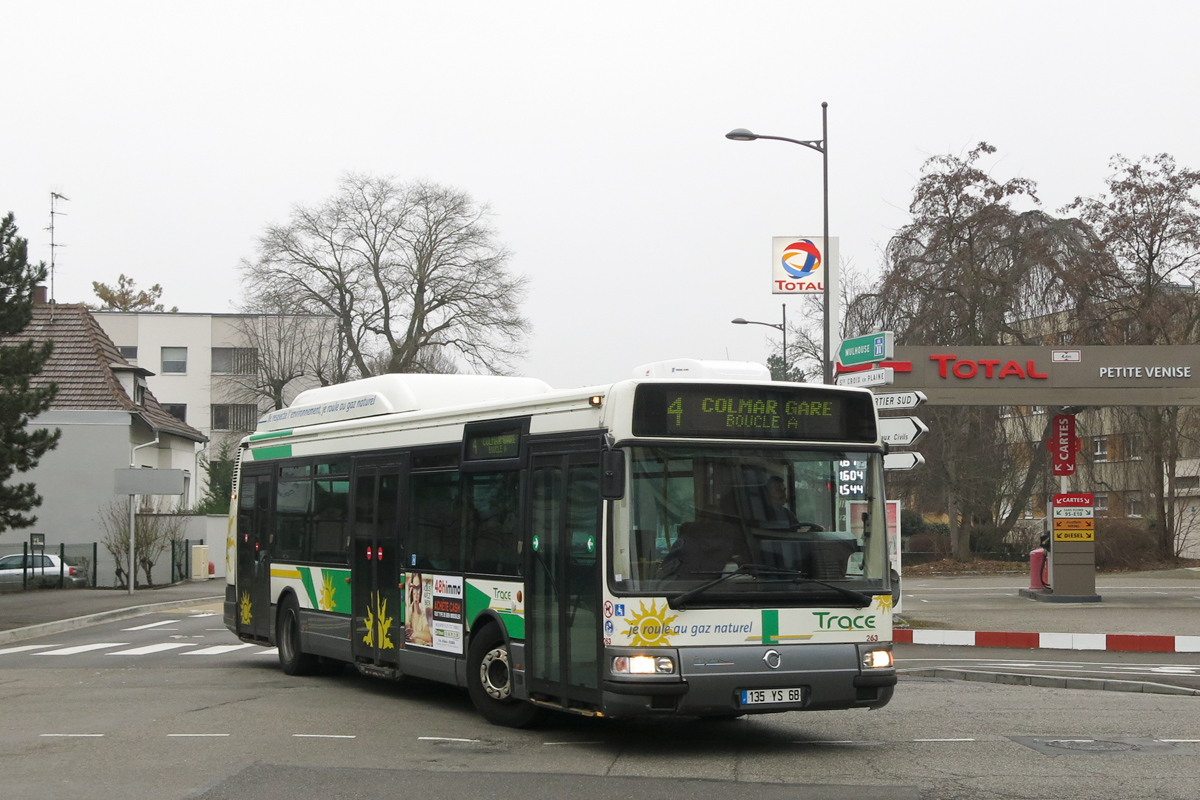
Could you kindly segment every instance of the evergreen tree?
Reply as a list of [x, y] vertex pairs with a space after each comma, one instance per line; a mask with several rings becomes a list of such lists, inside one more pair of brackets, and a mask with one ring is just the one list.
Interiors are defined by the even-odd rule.
[[57, 391], [57, 385], [51, 384], [36, 388], [31, 385], [32, 379], [41, 372], [53, 349], [53, 342], [17, 341], [12, 338], [24, 331], [33, 318], [33, 287], [46, 277], [45, 264], [30, 265], [27, 259], [27, 241], [17, 235], [14, 214], [10, 213], [0, 221], [0, 336], [9, 340], [0, 347], [0, 531], [32, 526], [38, 519], [25, 513], [43, 502], [32, 482], [11, 483], [12, 476], [34, 469], [43, 454], [57, 445], [61, 432], [44, 428], [30, 429], [28, 422], [48, 409]]

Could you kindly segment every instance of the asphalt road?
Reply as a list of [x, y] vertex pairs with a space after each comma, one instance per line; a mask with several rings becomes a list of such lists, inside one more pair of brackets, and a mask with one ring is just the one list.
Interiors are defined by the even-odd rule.
[[[619, 722], [564, 716], [530, 732], [493, 727], [477, 716], [463, 690], [417, 681], [391, 683], [362, 677], [349, 670], [336, 677], [290, 678], [263, 647], [240, 647], [215, 616], [184, 612], [147, 616], [0, 647], [0, 778], [3, 796], [53, 798], [106, 797], [137, 798], [365, 798], [369, 797], [470, 798], [730, 798], [1109, 798], [1143, 795], [1170, 800], [1196, 797], [1200, 769], [1200, 698], [983, 684], [935, 679], [903, 680], [892, 703], [882, 711], [786, 713], [715, 724], [686, 720]], [[1074, 663], [1100, 654], [1052, 653]], [[970, 652], [990, 663], [1009, 654]], [[962, 658], [968, 648], [943, 648]]]

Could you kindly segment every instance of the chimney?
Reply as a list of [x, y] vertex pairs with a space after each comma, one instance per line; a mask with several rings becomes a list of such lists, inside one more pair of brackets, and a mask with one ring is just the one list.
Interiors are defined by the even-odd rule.
[[43, 285], [35, 285], [33, 288], [33, 294], [32, 299], [34, 305], [45, 305], [47, 302], [47, 288]]

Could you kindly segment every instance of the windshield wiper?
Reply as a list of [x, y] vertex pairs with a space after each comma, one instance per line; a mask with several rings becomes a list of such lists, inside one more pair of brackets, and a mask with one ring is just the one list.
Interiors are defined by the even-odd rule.
[[742, 564], [738, 569], [721, 575], [715, 579], [668, 599], [668, 606], [674, 610], [685, 610], [687, 602], [714, 587], [736, 576], [754, 573], [770, 576], [784, 576], [792, 581], [822, 586], [854, 600], [860, 608], [869, 607], [873, 601], [873, 597], [861, 592], [806, 576], [800, 571], [757, 564]]
[[687, 602], [711, 588], [720, 584], [736, 576], [748, 574], [747, 568], [754, 565], [741, 565], [735, 570], [724, 573], [714, 579], [668, 599], [667, 602], [669, 607], [674, 610], [684, 610]]

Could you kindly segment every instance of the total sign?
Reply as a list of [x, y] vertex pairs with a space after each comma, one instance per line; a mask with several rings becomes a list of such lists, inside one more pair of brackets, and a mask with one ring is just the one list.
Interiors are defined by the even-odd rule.
[[838, 238], [830, 237], [827, 248], [822, 237], [773, 237], [772, 242], [773, 257], [772, 294], [823, 294], [826, 284], [830, 280], [828, 267], [836, 267], [838, 255]]

